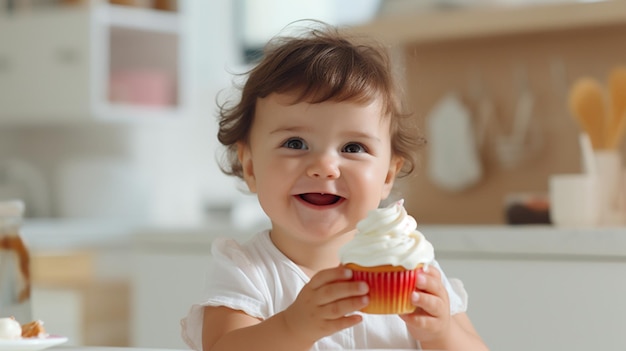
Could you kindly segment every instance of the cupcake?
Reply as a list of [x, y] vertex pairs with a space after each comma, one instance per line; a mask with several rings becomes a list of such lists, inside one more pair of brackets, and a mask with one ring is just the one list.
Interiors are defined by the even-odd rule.
[[381, 208], [370, 211], [367, 217], [357, 224], [357, 232], [352, 240], [340, 249], [340, 257], [342, 264], [353, 271], [353, 280], [364, 281], [369, 285], [369, 303], [361, 312], [373, 314], [402, 314], [414, 312], [415, 307], [411, 302], [411, 296], [415, 288], [416, 279], [419, 273], [435, 260], [433, 247], [420, 232], [416, 230], [417, 225], [415, 219], [407, 213], [403, 205], [403, 199], [385, 208]]

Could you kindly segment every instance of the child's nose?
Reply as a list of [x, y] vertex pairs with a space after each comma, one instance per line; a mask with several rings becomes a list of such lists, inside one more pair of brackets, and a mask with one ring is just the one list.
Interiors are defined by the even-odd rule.
[[323, 154], [316, 157], [315, 158], [307, 170], [307, 175], [314, 178], [335, 179], [339, 178], [340, 174], [339, 166], [337, 158], [331, 155], [327, 154]]

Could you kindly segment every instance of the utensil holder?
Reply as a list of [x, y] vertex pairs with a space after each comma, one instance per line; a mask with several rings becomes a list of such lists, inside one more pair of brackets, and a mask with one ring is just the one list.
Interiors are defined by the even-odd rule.
[[599, 225], [604, 226], [612, 226], [625, 224], [626, 220], [623, 197], [624, 187], [623, 170], [621, 156], [617, 150], [597, 150], [593, 152], [596, 169], [596, 188], [598, 200], [598, 209], [600, 212]]

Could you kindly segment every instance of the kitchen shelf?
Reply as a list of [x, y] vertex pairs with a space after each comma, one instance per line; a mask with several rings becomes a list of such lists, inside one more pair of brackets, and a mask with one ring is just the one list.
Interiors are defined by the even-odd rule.
[[386, 42], [398, 45], [418, 44], [448, 40], [459, 40], [493, 36], [524, 34], [573, 29], [588, 27], [599, 27], [622, 24], [626, 24], [626, 1], [615, 1], [588, 3], [570, 3], [488, 7], [443, 11], [405, 15], [391, 15], [377, 19], [364, 25], [352, 27], [357, 33], [371, 35]]
[[185, 59], [185, 26], [182, 12], [161, 11], [148, 8], [135, 8], [94, 1], [85, 6], [64, 6], [0, 17], [0, 120], [0, 124], [80, 123], [98, 121], [132, 122], [165, 118], [180, 119], [186, 114]]

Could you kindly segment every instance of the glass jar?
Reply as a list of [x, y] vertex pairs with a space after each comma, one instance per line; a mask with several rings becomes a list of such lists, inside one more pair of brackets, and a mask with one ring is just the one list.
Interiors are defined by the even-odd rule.
[[24, 212], [24, 203], [20, 200], [13, 200], [9, 201], [0, 201], [0, 317], [13, 317], [22, 324], [31, 321], [32, 317], [31, 304], [31, 288], [30, 259], [28, 250], [22, 239], [20, 231]]

